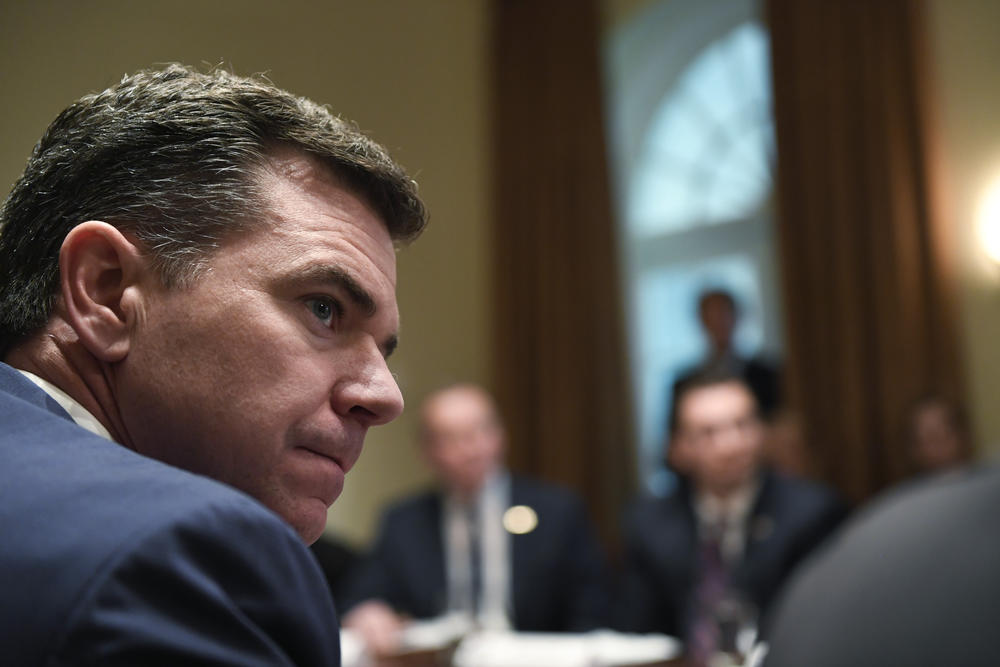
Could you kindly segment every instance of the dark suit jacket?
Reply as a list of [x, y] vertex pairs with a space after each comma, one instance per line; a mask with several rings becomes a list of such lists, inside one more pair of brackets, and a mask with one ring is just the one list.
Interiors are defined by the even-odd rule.
[[338, 605], [343, 598], [343, 588], [346, 582], [351, 580], [351, 571], [358, 566], [360, 559], [360, 554], [348, 544], [342, 540], [332, 536], [324, 535], [309, 547], [327, 581], [329, 589]]
[[50, 397], [8, 365], [0, 364], [0, 635], [0, 662], [6, 665], [232, 665], [339, 665], [339, 637], [335, 614], [320, 571], [299, 538], [284, 521], [251, 498], [224, 485], [151, 460], [78, 427]]
[[858, 514], [826, 547], [795, 575], [776, 606], [766, 667], [829, 667], [852, 666], [961, 667], [998, 665], [997, 627], [1000, 616], [1000, 467], [994, 466], [933, 478], [892, 492]]
[[[513, 624], [519, 631], [584, 631], [607, 625], [607, 595], [604, 560], [590, 528], [583, 505], [577, 497], [562, 489], [513, 476], [511, 480], [511, 505], [528, 505], [538, 514], [538, 526], [524, 535], [511, 535]], [[345, 609], [366, 599], [382, 599], [400, 612], [416, 618], [431, 618], [445, 613], [447, 604], [444, 544], [442, 533], [442, 496], [435, 492], [428, 492], [394, 505], [384, 515], [375, 546], [349, 588]]]
[[[696, 576], [698, 547], [691, 486], [682, 481], [667, 498], [648, 498], [637, 502], [628, 512], [625, 521], [625, 565], [618, 618], [620, 629], [636, 632], [661, 632], [683, 638], [687, 633], [693, 585]], [[752, 602], [762, 614], [766, 612], [776, 592], [795, 565], [827, 535], [844, 516], [844, 507], [831, 492], [815, 484], [765, 471], [747, 528], [747, 541], [743, 555], [730, 574], [732, 586]]]

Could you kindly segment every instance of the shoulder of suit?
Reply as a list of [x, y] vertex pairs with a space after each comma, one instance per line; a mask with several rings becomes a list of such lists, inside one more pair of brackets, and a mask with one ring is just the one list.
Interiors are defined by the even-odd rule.
[[976, 516], [985, 512], [991, 522], [1000, 504], [1000, 465], [972, 466], [961, 470], [903, 483], [887, 491], [867, 504], [851, 523], [856, 526], [868, 526], [876, 532], [883, 528], [911, 526], [925, 537], [920, 528], [920, 524], [931, 525], [936, 519], [953, 525], [968, 520], [976, 520]]
[[221, 483], [156, 461], [91, 433], [53, 412], [26, 407], [19, 413], [31, 429], [12, 432], [9, 421], [0, 430], [0, 460], [6, 479], [0, 487], [0, 503], [5, 507], [0, 522], [5, 544], [0, 579], [6, 596], [0, 616], [30, 607], [39, 632], [50, 632], [73, 610], [80, 610], [121, 573], [157, 568], [168, 575], [202, 570], [208, 563], [240, 563], [233, 571], [256, 572], [261, 580], [304, 582], [311, 560], [302, 542], [285, 521], [248, 495]]
[[626, 521], [640, 525], [644, 525], [650, 522], [659, 522], [690, 517], [693, 511], [687, 488], [681, 484], [676, 484], [665, 496], [658, 495], [644, 494], [632, 500], [625, 512]]
[[781, 515], [803, 517], [844, 516], [847, 511], [847, 504], [836, 491], [826, 485], [806, 479], [786, 475], [776, 471], [765, 471], [755, 511]]
[[385, 507], [382, 513], [382, 522], [406, 521], [414, 515], [438, 511], [442, 505], [442, 496], [436, 489], [428, 488], [390, 501]]
[[532, 504], [566, 506], [582, 506], [583, 502], [578, 493], [563, 485], [521, 475], [511, 474], [511, 504]]

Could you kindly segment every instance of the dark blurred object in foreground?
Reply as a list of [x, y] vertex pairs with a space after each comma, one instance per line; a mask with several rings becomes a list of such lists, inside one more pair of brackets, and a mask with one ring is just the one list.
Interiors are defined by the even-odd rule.
[[1000, 467], [988, 467], [935, 478], [892, 491], [845, 528], [824, 553], [794, 578], [779, 604], [770, 635], [771, 648], [766, 667], [882, 667], [890, 665], [944, 665], [962, 667], [997, 665], [997, 620], [1000, 616], [1000, 541], [996, 515], [1000, 504]]

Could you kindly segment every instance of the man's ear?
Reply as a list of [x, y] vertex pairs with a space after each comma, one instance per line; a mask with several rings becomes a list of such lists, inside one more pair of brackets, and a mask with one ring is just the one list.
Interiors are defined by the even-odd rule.
[[137, 316], [135, 303], [129, 288], [137, 286], [146, 269], [147, 263], [138, 246], [113, 226], [99, 221], [88, 221], [78, 225], [70, 231], [62, 243], [60, 254], [61, 293], [68, 322], [78, 335], [81, 342], [94, 357], [105, 362], [118, 362], [128, 354], [131, 340], [131, 331]]

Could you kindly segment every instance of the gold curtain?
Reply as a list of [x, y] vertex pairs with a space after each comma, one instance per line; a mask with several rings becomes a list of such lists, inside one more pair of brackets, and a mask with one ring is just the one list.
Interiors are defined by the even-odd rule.
[[633, 440], [626, 388], [622, 316], [615, 232], [611, 212], [606, 160], [598, 47], [599, 29], [597, 6], [593, 0], [495, 0], [493, 7], [494, 151], [493, 313], [497, 394], [508, 424], [511, 469], [568, 485], [583, 494], [605, 539], [613, 543], [622, 502], [633, 492]]
[[953, 278], [948, 237], [936, 209], [932, 123], [930, 115], [923, 6], [918, 0], [765, 0], [766, 16], [771, 32], [778, 163], [778, 229], [787, 325], [787, 374], [792, 403], [802, 412], [807, 438], [823, 475], [857, 502], [899, 478], [906, 467], [899, 422], [905, 406], [919, 391], [936, 390], [956, 397], [962, 389], [953, 310]]

